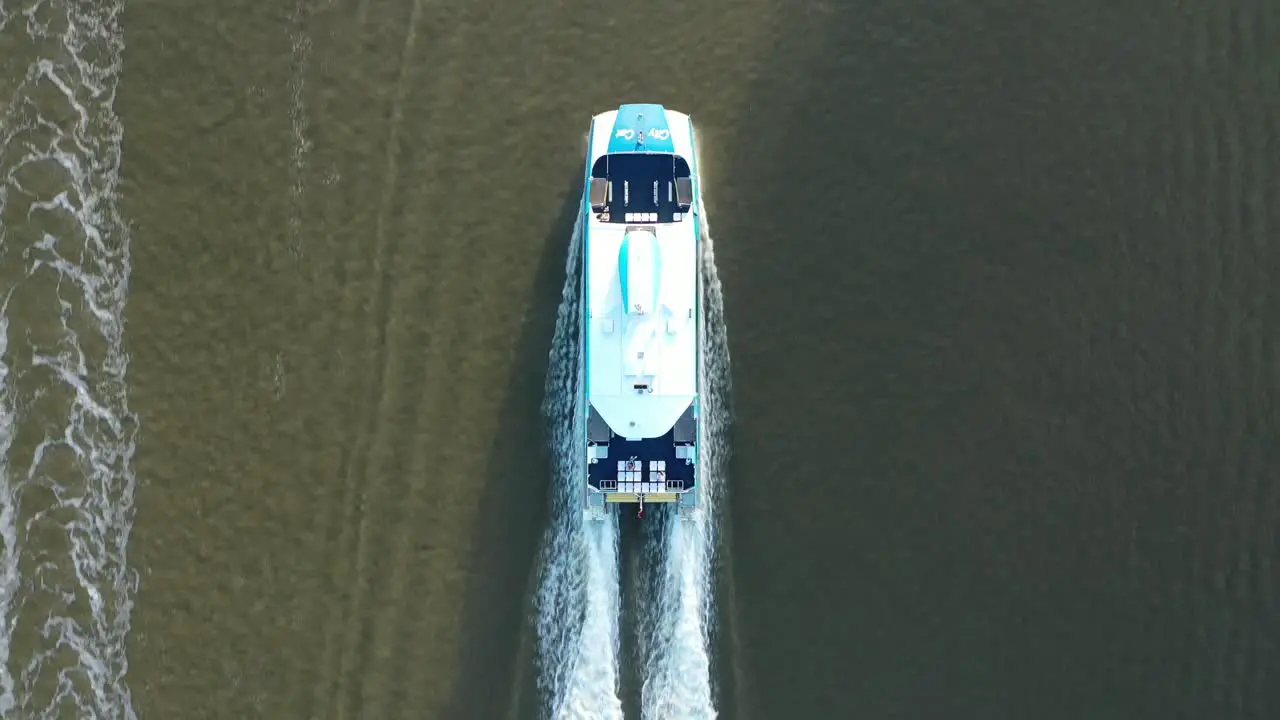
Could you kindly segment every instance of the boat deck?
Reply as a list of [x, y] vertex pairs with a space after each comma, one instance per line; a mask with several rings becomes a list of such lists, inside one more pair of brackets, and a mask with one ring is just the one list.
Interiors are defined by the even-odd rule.
[[[664, 435], [656, 438], [628, 440], [609, 431], [608, 427], [592, 427], [589, 432], [597, 461], [588, 465], [588, 482], [591, 487], [607, 492], [640, 494], [679, 493], [693, 488], [695, 480], [695, 466], [682, 455], [691, 447], [677, 445], [677, 436], [684, 442], [691, 442], [695, 436], [692, 417], [686, 416]], [[597, 415], [591, 413], [592, 424], [604, 425]], [[607, 436], [607, 442], [601, 442]]]

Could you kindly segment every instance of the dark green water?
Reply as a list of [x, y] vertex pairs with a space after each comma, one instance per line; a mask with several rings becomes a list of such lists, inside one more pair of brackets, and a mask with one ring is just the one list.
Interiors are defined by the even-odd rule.
[[[547, 512], [547, 454], [540, 406], [589, 116], [627, 101], [659, 102], [691, 114], [698, 127], [733, 365], [734, 447], [723, 547], [717, 677], [723, 718], [1258, 719], [1280, 712], [1280, 294], [1280, 5], [1266, 0], [1168, 3], [1003, 1], [481, 3], [462, 0], [288, 2], [129, 0], [119, 21], [125, 44], [114, 105], [124, 131], [120, 215], [132, 230], [126, 329], [128, 407], [137, 415], [136, 493], [127, 564], [139, 573], [127, 634], [102, 636], [128, 650], [127, 696], [139, 718], [536, 718], [528, 601]], [[57, 283], [30, 281], [9, 307], [4, 367], [17, 368], [7, 472], [12, 489], [62, 399], [42, 394], [26, 343], [57, 323]], [[12, 182], [23, 137], [6, 134], [0, 293], [15, 287], [39, 238]], [[44, 95], [13, 87], [52, 46], [28, 41], [18, 2], [0, 7], [0, 113]], [[10, 591], [0, 605], [15, 630], [5, 672], [14, 677], [43, 640], [21, 630], [77, 603]], [[24, 577], [49, 539], [32, 531], [15, 566]], [[55, 694], [51, 670], [31, 685], [43, 708]], [[70, 484], [82, 471], [50, 465], [51, 478]], [[64, 704], [43, 716], [79, 717]], [[49, 109], [70, 127], [74, 111]]]

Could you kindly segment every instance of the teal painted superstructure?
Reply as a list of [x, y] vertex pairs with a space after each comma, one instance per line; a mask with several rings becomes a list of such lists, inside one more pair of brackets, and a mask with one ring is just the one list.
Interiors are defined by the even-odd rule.
[[633, 152], [676, 153], [665, 109], [661, 104], [627, 104], [620, 107], [615, 118], [607, 153]]

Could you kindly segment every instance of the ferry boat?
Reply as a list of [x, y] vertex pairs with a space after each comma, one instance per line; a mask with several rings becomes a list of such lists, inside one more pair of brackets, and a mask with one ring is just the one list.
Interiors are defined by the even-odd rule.
[[585, 444], [587, 468], [587, 506], [601, 511], [609, 504], [634, 504], [642, 517], [646, 503], [673, 503], [686, 515], [696, 507], [698, 494], [698, 453], [702, 434], [699, 420], [702, 356], [700, 192], [692, 123], [688, 115], [654, 104], [626, 104], [592, 117], [584, 179], [581, 319]]

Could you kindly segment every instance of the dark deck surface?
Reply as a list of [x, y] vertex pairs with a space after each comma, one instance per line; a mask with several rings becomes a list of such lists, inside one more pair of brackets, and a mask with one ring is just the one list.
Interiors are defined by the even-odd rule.
[[[588, 484], [599, 490], [601, 480], [616, 480], [618, 476], [618, 462], [634, 459], [641, 462], [642, 482], [680, 481], [682, 490], [692, 489], [695, 481], [695, 466], [676, 456], [677, 434], [683, 440], [692, 441], [696, 436], [696, 422], [687, 411], [670, 431], [660, 437], [638, 440], [628, 440], [610, 431], [593, 409], [589, 414], [589, 439], [596, 444], [608, 432], [608, 457], [588, 465]], [[661, 460], [666, 462], [666, 478], [651, 477], [649, 461]]]
[[625, 220], [626, 213], [655, 213], [659, 223], [675, 222], [676, 213], [689, 213], [689, 205], [677, 202], [675, 178], [690, 177], [688, 162], [675, 154], [616, 153], [599, 158], [593, 167], [592, 178], [608, 178], [612, 191], [610, 200], [604, 204], [609, 219], [604, 221], [613, 223], [634, 222]]

